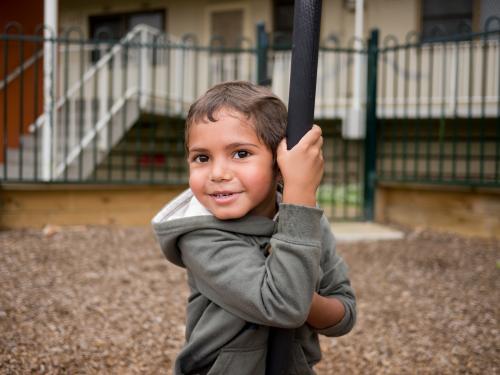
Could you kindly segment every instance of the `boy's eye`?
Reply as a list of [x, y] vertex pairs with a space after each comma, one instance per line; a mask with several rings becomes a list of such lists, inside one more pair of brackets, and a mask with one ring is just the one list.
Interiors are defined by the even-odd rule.
[[248, 151], [244, 150], [239, 150], [234, 153], [234, 157], [238, 159], [245, 158], [251, 155], [250, 154]]
[[195, 155], [192, 160], [195, 162], [200, 163], [204, 163], [208, 162], [209, 159], [207, 155]]

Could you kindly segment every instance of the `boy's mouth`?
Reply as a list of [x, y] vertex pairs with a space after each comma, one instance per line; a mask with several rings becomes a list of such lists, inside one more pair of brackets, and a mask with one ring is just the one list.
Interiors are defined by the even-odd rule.
[[234, 195], [238, 193], [229, 192], [215, 192], [217, 193], [212, 193], [209, 195], [218, 198], [222, 198]]
[[236, 197], [239, 193], [237, 192], [217, 192], [209, 194], [211, 197], [218, 201], [222, 201], [229, 200], [232, 198]]
[[222, 198], [227, 197], [233, 195], [233, 193], [216, 193], [211, 195], [217, 198]]

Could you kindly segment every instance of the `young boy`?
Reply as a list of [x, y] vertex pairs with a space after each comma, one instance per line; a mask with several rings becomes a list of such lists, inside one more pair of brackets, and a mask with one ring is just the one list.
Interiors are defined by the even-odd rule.
[[[270, 327], [294, 328], [293, 359], [288, 374], [314, 374], [313, 367], [321, 358], [318, 335], [339, 336], [350, 331], [356, 321], [355, 297], [348, 278], [345, 264], [335, 251], [335, 243], [328, 221], [316, 204], [316, 191], [323, 174], [321, 129], [315, 125], [294, 148], [288, 151], [284, 140], [287, 114], [284, 104], [267, 89], [244, 82], [225, 82], [209, 90], [191, 106], [186, 122], [185, 136], [189, 167], [189, 189], [165, 206], [153, 219], [153, 225], [163, 251], [169, 261], [186, 269], [191, 293], [187, 305], [186, 342], [175, 363], [174, 374], [240, 374], [257, 375], [265, 373], [267, 346]], [[282, 194], [277, 189], [283, 182]]]

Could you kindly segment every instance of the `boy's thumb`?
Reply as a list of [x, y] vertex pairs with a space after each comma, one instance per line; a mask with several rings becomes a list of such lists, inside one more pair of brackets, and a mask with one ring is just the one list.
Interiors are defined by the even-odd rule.
[[288, 152], [287, 151], [287, 139], [285, 138], [283, 138], [280, 142], [277, 149], [277, 154], [282, 153]]

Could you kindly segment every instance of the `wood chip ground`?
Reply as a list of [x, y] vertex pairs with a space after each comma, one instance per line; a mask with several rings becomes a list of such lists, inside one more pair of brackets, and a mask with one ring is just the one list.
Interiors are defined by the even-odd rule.
[[[185, 271], [166, 262], [150, 229], [123, 229], [112, 227], [69, 227], [43, 231], [21, 230], [0, 232], [0, 374], [169, 374], [173, 361], [183, 342], [185, 302], [188, 294]], [[339, 245], [338, 250], [349, 264], [351, 279], [358, 297], [358, 323], [347, 337], [320, 339], [325, 358], [315, 369], [321, 374], [500, 374], [500, 242], [492, 240], [470, 239], [448, 234], [418, 231], [408, 232], [404, 240]]]

